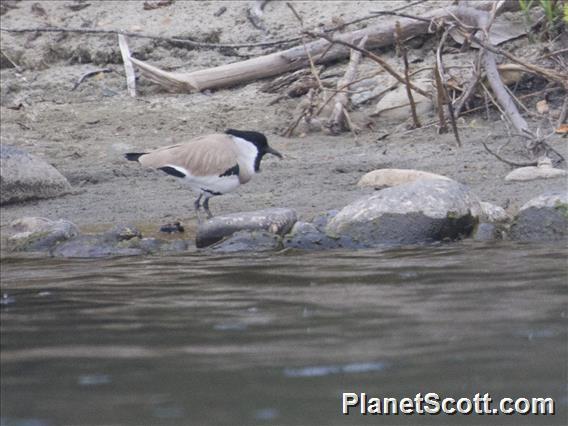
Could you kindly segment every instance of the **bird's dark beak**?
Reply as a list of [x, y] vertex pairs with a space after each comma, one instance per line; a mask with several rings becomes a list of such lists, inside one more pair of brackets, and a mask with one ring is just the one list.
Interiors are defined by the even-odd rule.
[[276, 150], [270, 147], [267, 147], [266, 152], [278, 157], [281, 159], [283, 158], [282, 154]]

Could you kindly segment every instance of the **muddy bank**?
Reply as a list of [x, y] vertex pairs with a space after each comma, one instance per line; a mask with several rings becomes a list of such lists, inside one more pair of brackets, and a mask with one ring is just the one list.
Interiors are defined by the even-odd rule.
[[[381, 168], [413, 168], [444, 175], [469, 186], [481, 199], [503, 207], [512, 213], [529, 200], [545, 192], [566, 190], [566, 180], [562, 178], [524, 182], [505, 182], [504, 177], [513, 168], [498, 161], [483, 149], [482, 140], [495, 150], [507, 140], [507, 130], [496, 111], [488, 116], [472, 115], [460, 122], [463, 147], [458, 149], [451, 134], [439, 135], [434, 126], [407, 132], [402, 122], [376, 119], [356, 137], [348, 133], [336, 137], [315, 133], [285, 138], [278, 136], [294, 119], [300, 100], [293, 98], [275, 100], [282, 95], [260, 91], [266, 81], [211, 93], [169, 94], [149, 82], [140, 80], [140, 96], [136, 100], [127, 96], [119, 59], [114, 57], [117, 45], [110, 37], [68, 36], [58, 41], [52, 35], [41, 35], [30, 41], [24, 36], [3, 36], [2, 49], [17, 51], [27, 42], [26, 53], [19, 56], [23, 69], [2, 69], [1, 142], [22, 148], [54, 165], [71, 183], [74, 193], [59, 198], [2, 206], [1, 211], [1, 228], [22, 215], [71, 220], [85, 231], [100, 231], [119, 223], [132, 223], [151, 230], [175, 219], [182, 219], [191, 235], [195, 227], [193, 208], [194, 194], [171, 178], [124, 160], [122, 153], [133, 150], [144, 150], [179, 142], [204, 133], [222, 131], [228, 127], [259, 130], [267, 134], [271, 145], [285, 155], [284, 161], [268, 158], [262, 163], [262, 173], [236, 192], [212, 199], [211, 210], [216, 214], [280, 207], [293, 208], [304, 221], [323, 211], [340, 208], [373, 190], [357, 188], [356, 183], [364, 173]], [[190, 10], [190, 3], [177, 2], [174, 9], [166, 8], [143, 12], [134, 10], [125, 26], [145, 25], [144, 30], [176, 35], [182, 22], [182, 13], [193, 13], [201, 24], [193, 30], [201, 36], [244, 14], [244, 4], [204, 2]], [[154, 63], [174, 67], [190, 61], [189, 70], [238, 60], [219, 53], [183, 49], [173, 50], [153, 42], [135, 41], [132, 48]], [[357, 17], [359, 9], [374, 10], [378, 6], [365, 2], [338, 3], [337, 13], [307, 2], [299, 10], [316, 22], [329, 23], [335, 15]], [[2, 15], [2, 26], [46, 24], [45, 18], [30, 15], [29, 4], [24, 3]], [[115, 5], [102, 2], [81, 10], [81, 19], [118, 25], [120, 19], [111, 12]], [[244, 19], [232, 33], [220, 31], [219, 40], [225, 42], [244, 40], [260, 41], [264, 37]], [[73, 26], [78, 18], [59, 2], [45, 2], [45, 9], [53, 24]], [[287, 16], [279, 23], [267, 9], [268, 24], [275, 37], [296, 34], [294, 18]], [[114, 71], [85, 81], [75, 91], [71, 90], [80, 74], [103, 65], [110, 66]], [[521, 159], [525, 151], [515, 140], [501, 150], [506, 157]], [[81, 60], [44, 51], [50, 46], [76, 53], [81, 49], [90, 53]], [[568, 158], [567, 140], [555, 135], [548, 142]], [[206, 28], [208, 17], [226, 4], [229, 12]], [[531, 126], [549, 129], [548, 120], [544, 117], [531, 120]], [[561, 93], [552, 93], [549, 100], [553, 108], [559, 104]], [[342, 75], [343, 63], [331, 66], [328, 72]], [[395, 59], [393, 53], [384, 53], [387, 58]], [[126, 3], [125, 11], [136, 3]]]

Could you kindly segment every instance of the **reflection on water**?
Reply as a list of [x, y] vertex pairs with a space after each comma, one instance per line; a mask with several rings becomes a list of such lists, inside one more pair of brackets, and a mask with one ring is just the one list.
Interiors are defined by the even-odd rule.
[[[262, 254], [229, 256], [193, 254], [171, 257], [126, 258], [110, 260], [5, 259], [2, 263], [1, 335], [2, 425], [202, 425], [295, 424], [314, 425], [385, 424], [567, 424], [567, 248], [557, 246], [456, 244], [444, 246], [378, 251]], [[553, 417], [532, 416], [498, 417], [434, 416], [378, 417], [341, 414], [341, 392], [366, 392], [369, 396], [400, 397], [432, 392], [456, 398], [489, 392], [492, 397], [554, 397], [558, 413]]]

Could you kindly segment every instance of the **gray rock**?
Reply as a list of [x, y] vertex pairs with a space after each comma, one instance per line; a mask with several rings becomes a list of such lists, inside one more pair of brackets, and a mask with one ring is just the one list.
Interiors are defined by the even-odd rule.
[[65, 177], [52, 166], [44, 161], [29, 154], [24, 151], [8, 145], [4, 145], [0, 144], [0, 204], [6, 204], [20, 202], [32, 199], [50, 198], [62, 195], [71, 191], [71, 186]]
[[327, 235], [315, 226], [314, 224], [305, 222], [296, 222], [290, 233], [283, 238], [283, 246], [286, 248], [291, 248], [305, 250], [319, 250], [345, 248], [363, 248], [363, 246], [357, 244], [349, 238], [341, 236], [333, 238]]
[[502, 207], [486, 202], [479, 202], [482, 212], [480, 219], [488, 223], [494, 223], [507, 222], [511, 219], [507, 213]]
[[210, 247], [210, 249], [216, 252], [227, 253], [250, 251], [258, 252], [265, 251], [274, 251], [282, 248], [282, 239], [279, 235], [263, 230], [242, 230], [234, 233], [226, 239]]
[[263, 230], [268, 231], [274, 234], [283, 235], [289, 232], [297, 219], [297, 215], [294, 210], [285, 208], [274, 208], [250, 212], [245, 212], [215, 217], [206, 221], [198, 226], [196, 240], [196, 246], [199, 248], [207, 247], [241, 230]]
[[545, 194], [535, 198], [523, 205], [514, 219], [513, 223], [510, 230], [510, 238], [514, 240], [527, 241], [555, 241], [562, 240], [568, 237], [568, 193], [557, 193]]
[[144, 249], [132, 246], [132, 240], [126, 242], [126, 244], [109, 241], [108, 237], [104, 235], [81, 235], [81, 236], [59, 244], [50, 253], [56, 257], [87, 258], [93, 258], [140, 255], [148, 253]]
[[358, 244], [365, 246], [373, 246], [387, 244], [411, 244], [461, 238], [469, 236], [478, 222], [481, 211], [478, 198], [465, 186], [453, 181], [434, 179], [415, 182], [382, 190], [377, 194], [361, 198], [342, 209], [328, 224], [325, 232], [332, 237], [348, 237]]
[[79, 234], [79, 230], [76, 225], [71, 222], [64, 220], [53, 221], [45, 218], [35, 217], [25, 217], [16, 220], [10, 224], [10, 231], [16, 232], [7, 239], [7, 249], [10, 251], [47, 251], [51, 249], [59, 243], [75, 237]]
[[311, 222], [319, 231], [324, 232], [325, 229], [327, 225], [332, 218], [336, 216], [339, 211], [340, 210], [334, 209], [336, 210], [329, 210], [325, 212], [319, 214], [314, 217]]

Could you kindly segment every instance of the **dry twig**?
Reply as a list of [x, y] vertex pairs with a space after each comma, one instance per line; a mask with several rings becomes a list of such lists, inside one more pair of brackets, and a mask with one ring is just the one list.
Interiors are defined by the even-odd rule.
[[110, 68], [100, 68], [102, 69], [98, 69], [86, 72], [87, 73], [82, 74], [76, 82], [71, 90], [72, 91], [76, 90], [77, 88], [82, 82], [88, 78], [95, 76], [101, 73], [108, 73], [114, 71]]
[[404, 72], [406, 92], [409, 100], [412, 117], [413, 119], [414, 127], [421, 127], [421, 125], [416, 112], [416, 105], [412, 93], [410, 89], [409, 66], [408, 59], [407, 50], [403, 43], [400, 22], [397, 21], [395, 29], [395, 40], [399, 53], [403, 58], [404, 68], [405, 66]]

